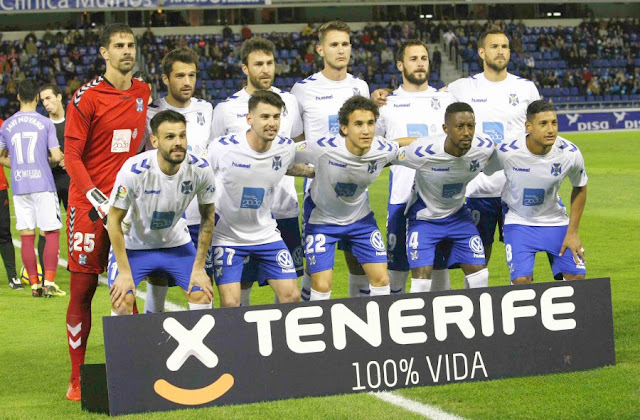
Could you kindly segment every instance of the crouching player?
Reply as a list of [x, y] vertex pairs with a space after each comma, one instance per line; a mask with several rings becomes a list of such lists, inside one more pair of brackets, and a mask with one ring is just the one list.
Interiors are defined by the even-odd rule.
[[346, 101], [339, 111], [340, 136], [303, 142], [298, 145], [296, 162], [310, 162], [315, 166], [316, 177], [305, 197], [303, 210], [304, 216], [305, 254], [312, 281], [310, 300], [325, 300], [330, 298], [333, 279], [335, 244], [340, 241], [351, 249], [353, 254], [362, 266], [369, 280], [371, 296], [390, 294], [386, 248], [369, 203], [367, 188], [380, 174], [385, 166], [395, 158], [398, 148], [398, 142], [390, 142], [381, 137], [375, 137], [375, 124], [379, 114], [377, 105], [369, 99], [359, 96], [354, 96]]
[[475, 117], [472, 107], [465, 103], [457, 102], [448, 106], [445, 113], [444, 134], [421, 138], [398, 152], [398, 159], [392, 162], [416, 169], [415, 184], [407, 209], [408, 228], [407, 233], [407, 254], [412, 274], [411, 292], [428, 292], [431, 288], [431, 277], [435, 263], [437, 269], [443, 269], [458, 262], [465, 275], [465, 288], [488, 287], [488, 271], [486, 267], [483, 244], [468, 209], [464, 205], [464, 197], [467, 184], [481, 172], [495, 151], [495, 146], [489, 138], [475, 136]]
[[[190, 309], [212, 309], [213, 289], [209, 278], [205, 272], [204, 265], [213, 231], [215, 215], [214, 202], [215, 182], [214, 175], [207, 160], [187, 154], [186, 120], [183, 114], [170, 110], [158, 112], [151, 120], [151, 141], [157, 149], [146, 152], [129, 159], [118, 173], [111, 196], [111, 207], [108, 214], [108, 231], [112, 246], [108, 271], [112, 308], [112, 315], [132, 314], [135, 289], [145, 276], [163, 273], [170, 276], [176, 284], [184, 290], [189, 302]], [[196, 195], [202, 219], [197, 251], [191, 240], [183, 214]], [[129, 209], [133, 221], [130, 230], [125, 236], [120, 225]]]
[[[531, 283], [536, 252], [546, 252], [555, 278], [570, 280], [583, 279], [586, 274], [584, 249], [578, 235], [579, 224], [586, 203], [587, 183], [584, 160], [577, 146], [558, 135], [558, 123], [555, 110], [552, 104], [539, 100], [531, 103], [527, 109], [526, 134], [508, 146], [504, 143], [498, 150], [497, 159], [492, 160], [485, 170], [489, 174], [504, 168], [506, 179], [503, 200], [507, 206], [504, 229], [506, 258], [512, 284]], [[567, 176], [573, 187], [571, 199], [570, 217], [559, 198], [558, 192], [562, 182]]]

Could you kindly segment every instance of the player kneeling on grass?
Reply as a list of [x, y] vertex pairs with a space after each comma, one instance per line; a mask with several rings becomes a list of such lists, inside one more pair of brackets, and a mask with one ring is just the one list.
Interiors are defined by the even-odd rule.
[[[151, 120], [151, 141], [157, 149], [145, 152], [127, 160], [118, 174], [112, 192], [107, 227], [112, 246], [112, 251], [109, 260], [108, 275], [113, 315], [132, 314], [135, 289], [145, 276], [162, 274], [170, 276], [174, 282], [184, 290], [188, 300], [190, 309], [212, 309], [213, 288], [210, 279], [203, 268], [213, 231], [215, 214], [214, 203], [215, 177], [207, 160], [187, 154], [186, 118], [181, 114], [171, 110], [158, 112]], [[202, 221], [197, 249], [192, 242], [185, 221], [182, 216], [189, 204], [197, 196]], [[132, 215], [131, 230], [125, 235], [122, 230], [121, 223], [129, 209]]]
[[406, 211], [408, 223], [407, 234], [407, 255], [412, 274], [411, 292], [426, 292], [431, 290], [433, 268], [444, 269], [458, 262], [465, 275], [465, 288], [488, 287], [488, 273], [482, 241], [469, 211], [464, 205], [466, 185], [480, 173], [495, 152], [494, 143], [486, 136], [475, 136], [475, 115], [470, 105], [458, 101], [448, 106], [445, 113], [444, 134], [420, 138], [407, 147], [399, 151], [398, 158], [392, 163], [406, 166], [416, 170], [414, 189]]
[[[506, 183], [502, 198], [508, 207], [504, 224], [505, 251], [512, 284], [531, 283], [536, 252], [546, 252], [555, 278], [570, 280], [583, 279], [586, 274], [584, 249], [578, 235], [579, 224], [586, 203], [587, 183], [584, 160], [577, 146], [558, 135], [558, 122], [554, 106], [540, 99], [531, 103], [527, 109], [526, 134], [508, 146], [504, 144], [498, 149], [497, 158], [492, 160], [485, 170], [489, 174], [504, 168]], [[558, 194], [562, 181], [568, 177], [573, 187], [571, 197], [571, 210], [569, 216]]]
[[[335, 137], [302, 142], [298, 146], [296, 161], [312, 163], [315, 167], [316, 177], [305, 197], [303, 209], [304, 214], [305, 254], [312, 281], [310, 300], [325, 300], [330, 298], [333, 279], [335, 245], [340, 241], [349, 248], [363, 268], [368, 278], [372, 296], [390, 294], [389, 277], [387, 270], [387, 256], [383, 238], [377, 226], [369, 201], [367, 188], [380, 174], [385, 166], [396, 157], [398, 142], [390, 142], [381, 137], [375, 137], [375, 124], [379, 114], [377, 105], [369, 99], [359, 96], [354, 96], [346, 101], [339, 111], [340, 135]], [[399, 139], [404, 146], [414, 139]]]

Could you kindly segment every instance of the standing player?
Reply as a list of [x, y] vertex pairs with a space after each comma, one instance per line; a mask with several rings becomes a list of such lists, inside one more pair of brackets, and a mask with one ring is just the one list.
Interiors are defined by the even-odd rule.
[[[10, 213], [8, 195], [9, 185], [4, 172], [3, 168], [0, 168], [0, 255], [2, 259], [8, 279], [10, 288], [16, 290], [24, 289], [19, 278], [17, 277], [15, 261], [15, 250], [12, 242]], [[0, 127], [4, 121], [0, 119]]]
[[285, 104], [277, 93], [267, 90], [258, 90], [249, 98], [247, 120], [250, 130], [217, 139], [210, 145], [209, 159], [215, 172], [218, 187], [216, 228], [212, 242], [213, 252], [214, 275], [220, 294], [221, 305], [225, 307], [240, 306], [241, 290], [240, 284], [245, 257], [249, 257], [258, 263], [258, 281], [261, 286], [268, 284], [272, 287], [279, 301], [283, 303], [299, 301], [300, 296], [297, 286], [297, 276], [292, 257], [277, 228], [277, 223], [270, 214], [276, 189], [288, 169], [293, 167], [296, 147], [292, 140], [278, 135], [280, 122], [280, 116]]
[[420, 138], [399, 152], [397, 161], [392, 162], [416, 169], [414, 189], [407, 210], [407, 249], [409, 264], [412, 270], [411, 292], [427, 292], [431, 290], [432, 276], [437, 247], [440, 246], [445, 260], [445, 267], [458, 263], [465, 274], [465, 288], [488, 287], [488, 277], [483, 246], [469, 211], [464, 205], [464, 194], [466, 185], [482, 171], [495, 150], [493, 142], [487, 137], [474, 136], [475, 122], [473, 110], [469, 104], [456, 102], [448, 106], [445, 113], [444, 134]]
[[[539, 100], [531, 103], [527, 109], [526, 135], [522, 135], [512, 143], [500, 145], [497, 156], [485, 170], [489, 174], [503, 169], [506, 176], [506, 182], [503, 198], [508, 208], [505, 218], [504, 232], [506, 257], [512, 284], [531, 283], [536, 252], [547, 252], [555, 279], [575, 280], [584, 278], [586, 274], [584, 249], [578, 235], [580, 220], [586, 203], [587, 189], [587, 177], [583, 158], [577, 146], [558, 135], [558, 124], [555, 110], [552, 104]], [[558, 194], [562, 181], [568, 177], [572, 185], [570, 217], [563, 205]]]
[[[241, 49], [242, 70], [247, 77], [247, 84], [245, 88], [230, 96], [227, 100], [220, 103], [215, 107], [213, 129], [216, 137], [245, 131], [250, 128], [246, 117], [249, 99], [253, 93], [259, 90], [269, 90], [278, 94], [284, 102], [285, 106], [281, 115], [279, 135], [283, 137], [292, 138], [302, 135], [303, 128], [296, 98], [291, 94], [280, 90], [272, 85], [275, 75], [275, 45], [269, 40], [262, 38], [253, 38], [244, 42]], [[284, 176], [276, 189], [271, 212], [276, 220], [278, 229], [292, 256], [298, 277], [303, 274], [303, 254], [299, 223], [299, 208], [294, 178], [290, 176]], [[256, 277], [256, 265], [250, 261], [243, 271], [242, 292], [242, 306], [249, 306], [251, 286]]]
[[84, 85], [74, 95], [67, 110], [67, 123], [65, 135], [66, 165], [70, 177], [69, 202], [67, 224], [69, 243], [69, 264], [71, 293], [66, 322], [71, 364], [71, 374], [69, 388], [66, 395], [67, 399], [79, 401], [81, 397], [80, 392], [79, 367], [83, 364], [87, 342], [91, 327], [91, 303], [98, 281], [98, 276], [106, 267], [109, 248], [109, 240], [103, 224], [109, 205], [107, 196], [111, 193], [117, 173], [127, 159], [135, 155], [144, 136], [147, 106], [150, 92], [147, 84], [131, 77], [135, 61], [136, 46], [132, 30], [125, 24], [110, 24], [104, 28], [100, 38], [100, 53], [106, 62], [105, 74]]
[[[128, 160], [118, 174], [111, 196], [111, 205], [108, 217], [108, 230], [113, 250], [109, 266], [109, 282], [113, 315], [132, 314], [135, 289], [145, 276], [153, 272], [162, 272], [167, 274], [184, 290], [189, 302], [190, 309], [212, 309], [213, 288], [204, 268], [214, 226], [215, 214], [214, 205], [215, 179], [207, 160], [187, 153], [187, 129], [185, 116], [172, 110], [165, 110], [156, 114], [150, 122], [152, 145], [158, 149], [145, 152]], [[192, 242], [182, 215], [196, 196], [201, 216], [201, 229], [197, 251]], [[123, 234], [121, 224], [128, 210], [132, 213], [132, 221], [129, 233]]]
[[[316, 47], [316, 51], [323, 58], [324, 66], [323, 70], [295, 84], [290, 92], [297, 98], [304, 126], [304, 138], [314, 141], [324, 137], [333, 137], [340, 134], [340, 124], [337, 112], [348, 98], [360, 95], [369, 98], [369, 88], [366, 82], [352, 75], [347, 72], [351, 52], [350, 29], [348, 25], [339, 21], [332, 21], [324, 24], [319, 28], [318, 33], [319, 42]], [[369, 295], [369, 281], [362, 268], [349, 250], [345, 250], [345, 258], [349, 271], [349, 297]], [[305, 273], [302, 280], [301, 292], [303, 300], [308, 300], [311, 286], [311, 277]]]
[[[63, 158], [52, 122], [35, 111], [38, 101], [37, 83], [32, 79], [25, 79], [18, 84], [18, 99], [20, 103], [20, 110], [3, 123], [0, 132], [0, 156], [5, 157], [10, 154], [14, 210], [16, 217], [16, 228], [20, 234], [22, 243], [21, 254], [30, 281], [33, 297], [43, 296], [43, 290], [38, 278], [37, 261], [34, 247], [36, 226], [40, 229], [49, 241], [44, 251], [44, 293], [48, 295], [65, 295], [55, 283], [55, 275], [58, 263], [59, 241], [59, 230], [62, 226], [58, 200], [50, 164], [55, 165]], [[51, 158], [47, 157], [50, 151]]]
[[[450, 95], [445, 92], [439, 92], [428, 85], [429, 73], [429, 54], [426, 46], [421, 40], [409, 40], [404, 42], [396, 54], [396, 65], [402, 74], [403, 84], [386, 98], [386, 104], [380, 108], [380, 116], [376, 125], [376, 133], [390, 140], [402, 137], [425, 137], [443, 133], [442, 126], [446, 107], [451, 103]], [[390, 169], [388, 210], [387, 219], [387, 231], [388, 263], [391, 293], [404, 293], [409, 271], [405, 242], [406, 236], [406, 224], [405, 209], [410, 198], [416, 170], [405, 166], [392, 165]]]
[[[173, 110], [185, 116], [187, 122], [188, 152], [196, 157], [205, 157], [207, 145], [214, 137], [212, 133], [213, 109], [212, 105], [207, 101], [193, 97], [197, 78], [198, 56], [191, 48], [182, 47], [170, 51], [163, 59], [161, 68], [163, 72], [162, 79], [168, 90], [168, 95], [155, 101], [149, 106], [147, 114], [146, 149], [150, 151], [153, 147], [150, 138], [151, 134], [150, 121], [157, 113], [166, 110]], [[150, 277], [147, 282], [147, 298], [145, 302], [145, 313], [163, 312], [168, 289], [166, 281], [158, 278]], [[194, 245], [197, 246], [200, 221], [200, 214], [196, 200], [192, 201], [185, 213], [186, 222]]]
[[310, 296], [311, 300], [326, 300], [330, 298], [333, 279], [335, 244], [340, 241], [348, 245], [361, 265], [370, 284], [371, 295], [386, 295], [390, 294], [386, 248], [369, 203], [367, 188], [380, 174], [385, 166], [395, 158], [399, 143], [386, 141], [383, 137], [375, 137], [375, 124], [379, 114], [377, 105], [370, 99], [357, 96], [347, 100], [339, 111], [340, 135], [328, 138], [324, 137], [314, 141], [309, 140], [299, 144], [296, 161], [313, 163], [317, 175], [305, 197], [304, 207], [305, 254], [309, 271], [313, 280]]
[[[50, 120], [54, 125], [61, 150], [64, 154], [65, 109], [60, 88], [57, 84], [50, 84], [40, 87], [40, 98], [49, 115]], [[56, 188], [57, 195], [66, 211], [68, 203], [69, 177], [66, 171], [63, 159], [58, 165], [52, 168], [52, 172]], [[45, 236], [40, 235], [38, 242], [38, 249], [40, 265], [44, 268], [43, 258], [46, 241]]]

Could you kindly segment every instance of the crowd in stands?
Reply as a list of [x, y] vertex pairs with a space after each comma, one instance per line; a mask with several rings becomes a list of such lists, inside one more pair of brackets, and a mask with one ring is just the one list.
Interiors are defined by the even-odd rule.
[[450, 25], [442, 36], [449, 51], [462, 63], [463, 70], [471, 74], [481, 71], [481, 62], [477, 52], [477, 35], [490, 26], [497, 26], [506, 31], [511, 40], [511, 60], [509, 66], [511, 73], [533, 80], [544, 97], [553, 99], [555, 103], [606, 102], [625, 102], [631, 100], [640, 100], [640, 18], [622, 20], [586, 20], [576, 27], [528, 27], [520, 23], [488, 22], [485, 26], [473, 23]]

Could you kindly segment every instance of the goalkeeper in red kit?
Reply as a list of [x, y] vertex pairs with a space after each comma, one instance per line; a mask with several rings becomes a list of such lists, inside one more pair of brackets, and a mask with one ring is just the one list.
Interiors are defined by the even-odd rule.
[[112, 24], [105, 27], [100, 38], [100, 53], [107, 63], [105, 73], [80, 88], [74, 95], [68, 106], [65, 136], [65, 161], [70, 180], [67, 222], [67, 231], [69, 243], [70, 299], [66, 319], [67, 334], [71, 364], [71, 375], [66, 399], [79, 401], [81, 396], [79, 368], [84, 362], [87, 342], [91, 327], [91, 303], [98, 281], [98, 275], [106, 270], [109, 247], [109, 239], [104, 225], [109, 206], [108, 201], [117, 173], [127, 159], [135, 155], [144, 136], [150, 91], [148, 84], [132, 78], [136, 52], [135, 38], [130, 27], [123, 24]]

